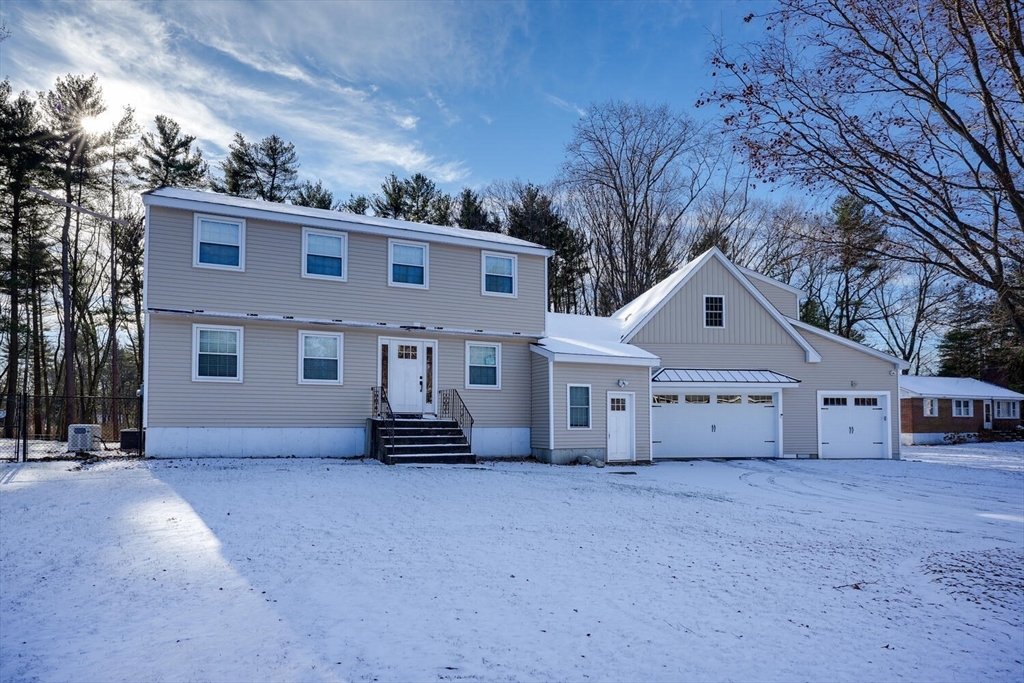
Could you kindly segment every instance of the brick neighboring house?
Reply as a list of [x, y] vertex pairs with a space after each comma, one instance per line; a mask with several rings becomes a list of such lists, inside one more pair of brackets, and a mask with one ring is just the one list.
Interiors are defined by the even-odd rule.
[[943, 443], [947, 434], [965, 435], [969, 438], [976, 437], [981, 430], [1012, 431], [1021, 428], [1021, 403], [1024, 395], [996, 385], [969, 378], [903, 376], [900, 383], [901, 430], [901, 444], [906, 445]]

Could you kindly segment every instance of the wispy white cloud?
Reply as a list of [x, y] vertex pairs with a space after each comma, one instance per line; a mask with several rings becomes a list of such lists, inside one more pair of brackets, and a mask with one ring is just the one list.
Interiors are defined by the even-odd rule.
[[587, 114], [586, 110], [575, 103], [571, 103], [555, 95], [545, 93], [544, 96], [546, 101], [567, 112], [574, 113], [580, 117], [585, 117]]
[[451, 126], [461, 121], [460, 117], [448, 107], [443, 99], [432, 92], [428, 90], [427, 96], [435, 105], [445, 121], [446, 125]]

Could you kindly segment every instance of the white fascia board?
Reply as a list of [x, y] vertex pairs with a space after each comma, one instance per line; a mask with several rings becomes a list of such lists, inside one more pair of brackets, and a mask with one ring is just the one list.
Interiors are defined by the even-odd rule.
[[801, 299], [806, 299], [808, 295], [806, 291], [786, 283], [780, 281], [748, 268], [741, 266], [736, 266], [744, 275], [783, 289], [797, 296]]
[[907, 369], [911, 366], [909, 363], [883, 352], [845, 338], [804, 322], [792, 319], [788, 319], [792, 326], [798, 329], [813, 333], [840, 344], [859, 351], [877, 358], [891, 363], [899, 369]]
[[227, 216], [260, 220], [333, 230], [377, 235], [403, 239], [416, 239], [437, 243], [449, 244], [547, 257], [555, 253], [551, 250], [538, 246], [534, 247], [504, 242], [441, 234], [425, 229], [417, 229], [417, 223], [410, 223], [405, 227], [368, 224], [347, 219], [347, 214], [338, 212], [338, 219], [330, 219], [278, 210], [252, 208], [214, 202], [163, 196], [156, 194], [143, 194], [143, 203], [148, 206], [212, 213]]
[[575, 354], [557, 353], [538, 345], [532, 344], [529, 349], [543, 357], [558, 363], [590, 364], [649, 367], [658, 367], [661, 359], [655, 358], [647, 358], [612, 356], [602, 356], [587, 354]]
[[725, 391], [733, 390], [742, 391], [754, 391], [762, 389], [773, 391], [798, 388], [800, 383], [748, 383], [744, 382], [728, 383], [702, 382], [673, 382], [653, 381], [651, 383], [655, 391], [666, 389], [681, 391], [691, 389], [701, 389], [706, 390], [711, 389]]
[[472, 330], [444, 327], [412, 325], [404, 325], [393, 323], [381, 323], [336, 319], [322, 319], [299, 317], [198, 310], [154, 309], [147, 309], [148, 313], [160, 315], [180, 316], [192, 318], [210, 318], [240, 320], [269, 323], [303, 324], [341, 328], [353, 328], [383, 330], [436, 335], [448, 335], [464, 337], [498, 338], [512, 338], [533, 340], [542, 338], [540, 334], [524, 334], [517, 332], [482, 330]]
[[717, 258], [730, 273], [742, 285], [805, 352], [805, 362], [810, 363], [818, 363], [822, 360], [820, 355], [812, 345], [798, 333], [790, 323], [789, 319], [782, 314], [750, 282], [737, 267], [729, 261], [717, 247], [713, 247], [698, 258], [696, 264], [676, 286], [641, 320], [637, 321], [622, 338], [622, 342], [627, 343], [638, 333], [640, 329], [660, 311], [668, 301], [674, 297], [711, 258]]

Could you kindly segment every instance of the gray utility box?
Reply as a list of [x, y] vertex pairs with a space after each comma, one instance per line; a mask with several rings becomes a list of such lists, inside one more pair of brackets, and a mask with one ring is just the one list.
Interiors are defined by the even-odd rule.
[[68, 440], [68, 452], [82, 452], [94, 450], [94, 443], [100, 439], [101, 435], [101, 426], [97, 424], [73, 424], [69, 425]]

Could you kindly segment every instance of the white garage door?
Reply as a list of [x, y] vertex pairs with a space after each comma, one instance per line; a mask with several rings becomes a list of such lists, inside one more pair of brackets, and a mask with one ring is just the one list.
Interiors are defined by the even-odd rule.
[[669, 391], [657, 388], [653, 398], [652, 413], [652, 456], [657, 458], [714, 457], [773, 457], [777, 456], [778, 420], [778, 392], [754, 392], [691, 390]]
[[820, 444], [819, 458], [888, 458], [887, 438], [888, 428], [888, 395], [867, 396], [863, 395], [822, 393], [818, 400]]

